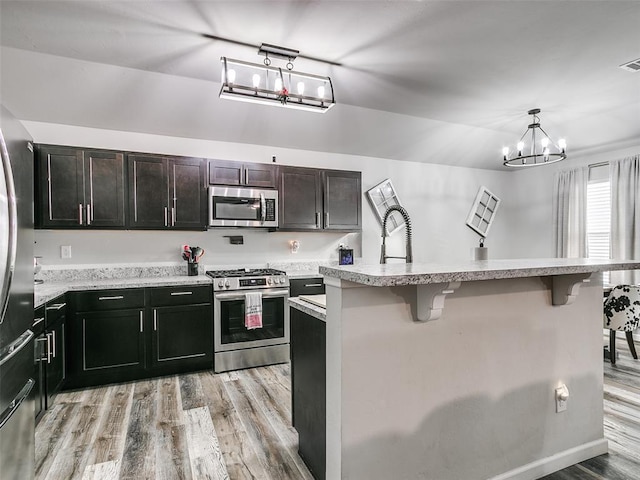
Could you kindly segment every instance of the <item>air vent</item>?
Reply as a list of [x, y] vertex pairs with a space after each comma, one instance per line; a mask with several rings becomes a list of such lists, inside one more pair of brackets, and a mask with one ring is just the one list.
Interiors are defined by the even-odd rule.
[[636, 72], [640, 71], [640, 59], [636, 59], [636, 60], [620, 65], [620, 68], [624, 69], [631, 72]]

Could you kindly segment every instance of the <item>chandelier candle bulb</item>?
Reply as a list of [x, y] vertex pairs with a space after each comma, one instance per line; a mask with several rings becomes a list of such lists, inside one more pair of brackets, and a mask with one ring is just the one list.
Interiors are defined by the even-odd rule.
[[259, 74], [254, 74], [252, 78], [253, 87], [257, 89], [259, 87], [261, 78]]
[[303, 82], [298, 82], [297, 87], [297, 93], [302, 96], [304, 93], [305, 86]]

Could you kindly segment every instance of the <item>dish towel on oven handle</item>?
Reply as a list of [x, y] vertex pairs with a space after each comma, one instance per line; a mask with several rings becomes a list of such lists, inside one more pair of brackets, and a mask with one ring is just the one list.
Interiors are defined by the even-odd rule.
[[245, 327], [249, 330], [258, 328], [262, 328], [262, 293], [260, 292], [245, 293]]

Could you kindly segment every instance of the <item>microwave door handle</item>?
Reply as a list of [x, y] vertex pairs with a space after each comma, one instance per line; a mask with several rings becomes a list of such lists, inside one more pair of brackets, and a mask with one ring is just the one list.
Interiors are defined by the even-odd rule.
[[261, 223], [265, 224], [266, 218], [266, 203], [265, 198], [263, 193], [260, 193], [260, 198], [261, 218]]

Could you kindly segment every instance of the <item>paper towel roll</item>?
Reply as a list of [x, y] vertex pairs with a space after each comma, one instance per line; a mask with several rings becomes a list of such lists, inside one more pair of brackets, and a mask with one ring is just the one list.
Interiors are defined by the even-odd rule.
[[474, 256], [474, 260], [487, 260], [488, 258], [488, 248], [486, 247], [475, 247], [474, 250], [473, 254]]

